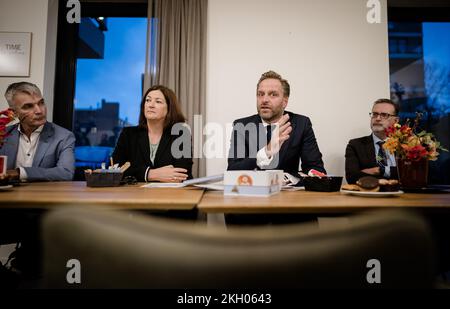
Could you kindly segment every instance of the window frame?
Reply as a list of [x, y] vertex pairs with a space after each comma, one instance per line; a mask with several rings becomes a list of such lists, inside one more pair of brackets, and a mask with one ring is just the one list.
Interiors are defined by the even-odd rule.
[[[73, 132], [75, 87], [76, 77], [77, 50], [79, 26], [77, 23], [69, 24], [66, 19], [67, 9], [64, 5], [59, 5], [58, 10], [58, 21], [57, 44], [54, 92], [53, 122]], [[101, 16], [106, 17], [147, 17], [148, 8], [147, 3], [116, 2], [112, 3], [106, 2], [101, 3], [97, 2], [93, 3], [81, 2], [81, 17], [97, 17]]]

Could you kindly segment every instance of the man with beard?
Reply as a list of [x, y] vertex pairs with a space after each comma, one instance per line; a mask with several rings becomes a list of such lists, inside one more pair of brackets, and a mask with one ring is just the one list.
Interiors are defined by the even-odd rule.
[[[325, 173], [322, 155], [317, 144], [310, 119], [305, 116], [285, 111], [290, 93], [290, 87], [288, 82], [275, 72], [269, 71], [262, 75], [257, 84], [257, 114], [234, 121], [228, 163], [228, 170], [257, 170], [278, 169], [297, 177], [301, 159], [301, 171], [306, 174], [312, 169]], [[227, 224], [249, 225], [262, 224], [275, 224], [294, 223], [315, 220], [314, 216], [294, 214], [226, 214], [225, 218]]]
[[257, 114], [234, 121], [228, 163], [228, 170], [251, 170], [280, 169], [294, 176], [298, 176], [300, 159], [302, 172], [307, 173], [312, 169], [325, 173], [322, 157], [317, 144], [310, 119], [305, 116], [285, 111], [289, 99], [290, 91], [289, 83], [273, 70], [263, 74], [257, 84]]
[[348, 183], [354, 183], [360, 178], [364, 176], [374, 176], [378, 178], [397, 179], [397, 174], [396, 163], [394, 155], [383, 149], [383, 145], [387, 138], [386, 133], [386, 129], [392, 126], [399, 121], [398, 112], [399, 114], [399, 105], [388, 99], [379, 99], [374, 102], [371, 114], [370, 112], [372, 133], [371, 135], [350, 140], [346, 148], [345, 161], [346, 178]]

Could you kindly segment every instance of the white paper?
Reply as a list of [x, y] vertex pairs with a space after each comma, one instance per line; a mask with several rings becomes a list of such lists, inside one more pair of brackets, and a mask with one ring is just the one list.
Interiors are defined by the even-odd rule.
[[168, 183], [152, 182], [144, 185], [141, 187], [148, 188], [180, 188], [185, 187], [190, 185], [203, 184], [215, 181], [216, 182], [222, 180], [223, 180], [223, 174], [219, 174], [221, 175], [216, 175], [192, 179], [183, 181], [182, 183]]
[[144, 188], [178, 188], [185, 187], [186, 185], [182, 183], [166, 183], [152, 182], [141, 186]]
[[305, 187], [303, 186], [298, 187], [294, 186], [282, 186], [281, 191], [296, 191], [305, 190]]
[[188, 185], [200, 184], [205, 183], [222, 181], [224, 176], [223, 174], [221, 174], [217, 175], [209, 176], [187, 180], [184, 181], [183, 184]]
[[224, 185], [222, 184], [196, 184], [194, 186], [206, 189], [219, 191], [223, 191], [224, 189]]

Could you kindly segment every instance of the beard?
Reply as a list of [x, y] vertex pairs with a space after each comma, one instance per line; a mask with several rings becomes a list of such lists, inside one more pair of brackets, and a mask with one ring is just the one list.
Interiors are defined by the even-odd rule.
[[385, 127], [381, 124], [373, 124], [372, 126], [372, 130], [381, 131], [385, 130]]
[[283, 115], [283, 110], [279, 111], [274, 111], [273, 109], [269, 108], [259, 108], [258, 111], [259, 116], [265, 121], [268, 122], [270, 122], [279, 118]]
[[386, 128], [381, 124], [375, 124], [371, 126], [372, 132], [377, 135], [385, 136], [386, 132], [385, 134]]

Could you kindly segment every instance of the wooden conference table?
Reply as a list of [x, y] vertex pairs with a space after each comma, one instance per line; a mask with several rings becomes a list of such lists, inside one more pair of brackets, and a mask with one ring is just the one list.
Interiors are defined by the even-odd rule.
[[141, 188], [141, 184], [116, 187], [96, 188], [88, 188], [85, 182], [43, 182], [37, 183], [22, 184], [7, 191], [0, 192], [0, 209], [23, 208], [51, 209], [68, 205], [77, 205], [86, 206], [93, 205], [106, 208], [111, 208], [141, 210], [191, 210], [197, 207], [200, 212], [205, 214], [212, 213], [285, 213], [336, 214], [351, 213], [369, 209], [390, 208], [409, 208], [431, 212], [450, 212], [450, 193], [419, 194], [415, 193], [407, 193], [394, 197], [364, 197], [345, 195], [338, 192], [327, 193], [302, 191], [284, 192], [266, 198], [262, 197], [237, 197], [225, 196], [219, 191], [207, 191], [197, 188]]
[[127, 185], [116, 187], [107, 187], [95, 188], [87, 187], [85, 182], [54, 182], [24, 183], [7, 191], [0, 192], [0, 209], [10, 208], [23, 208], [52, 209], [66, 205], [77, 205], [86, 206], [93, 205], [106, 208], [142, 210], [189, 210], [194, 209], [199, 202], [203, 194], [203, 190], [195, 188], [184, 188], [180, 189], [168, 188], [153, 188], [149, 189], [139, 187], [143, 184], [131, 185]]
[[204, 195], [198, 207], [199, 211], [203, 213], [232, 213], [236, 214], [253, 213], [293, 213], [316, 214], [335, 214], [352, 213], [365, 210], [385, 208], [385, 209], [400, 208], [406, 208], [420, 210], [424, 210], [428, 212], [450, 212], [450, 193], [423, 193], [419, 194], [415, 193], [406, 193], [398, 196], [384, 197], [367, 197], [353, 196], [336, 192], [319, 192], [305, 191], [283, 192], [266, 198], [262, 197], [242, 197], [224, 196], [222, 192], [207, 191]]

